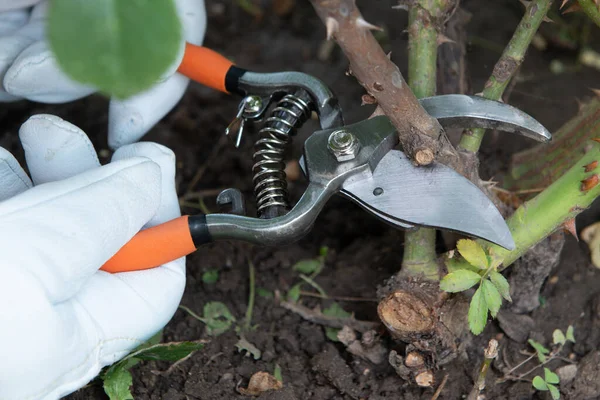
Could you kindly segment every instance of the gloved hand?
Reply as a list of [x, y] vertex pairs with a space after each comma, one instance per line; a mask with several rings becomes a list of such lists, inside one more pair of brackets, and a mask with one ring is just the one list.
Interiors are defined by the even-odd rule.
[[175, 156], [168, 148], [152, 143], [138, 143], [121, 147], [114, 154], [111, 163], [101, 166], [90, 141], [80, 129], [52, 115], [35, 115], [23, 124], [19, 133], [31, 176], [31, 180], [8, 151], [0, 149], [0, 327], [0, 400], [55, 399], [73, 392], [93, 379], [102, 368], [119, 360], [166, 325], [177, 309], [185, 287], [185, 257], [151, 270], [111, 274], [98, 269], [139, 230], [181, 216], [174, 183]]
[[[0, 0], [0, 103], [22, 99], [46, 103], [64, 103], [79, 99], [94, 93], [96, 89], [74, 81], [61, 71], [50, 49], [45, 37], [45, 19], [50, 0]], [[137, 141], [142, 137], [161, 119], [169, 112], [182, 97], [190, 80], [176, 71], [180, 58], [166, 75], [165, 80], [146, 91], [123, 101], [110, 99], [109, 110], [108, 143], [112, 149]], [[183, 39], [191, 44], [202, 45], [206, 28], [206, 13], [204, 0], [175, 0], [176, 5], [183, 29]], [[25, 8], [34, 4], [33, 9]]]

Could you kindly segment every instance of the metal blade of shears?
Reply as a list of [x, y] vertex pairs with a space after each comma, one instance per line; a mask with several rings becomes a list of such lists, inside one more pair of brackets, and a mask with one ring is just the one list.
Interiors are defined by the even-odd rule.
[[415, 167], [402, 151], [392, 150], [385, 155], [369, 178], [344, 183], [340, 193], [360, 205], [367, 211], [387, 222], [405, 229], [416, 226], [431, 227], [453, 231], [484, 239], [508, 249], [514, 248], [514, 242], [503, 218], [489, 198], [475, 185], [451, 168], [438, 163], [423, 167]]
[[547, 142], [551, 140], [551, 134], [546, 128], [531, 116], [510, 105], [478, 96], [451, 94], [423, 98], [419, 100], [424, 109], [432, 116], [437, 119], [444, 128], [477, 128], [496, 129], [508, 132], [516, 133], [540, 142]]

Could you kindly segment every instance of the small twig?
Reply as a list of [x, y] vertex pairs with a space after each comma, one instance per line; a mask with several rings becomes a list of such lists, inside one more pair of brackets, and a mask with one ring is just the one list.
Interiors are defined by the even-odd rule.
[[514, 367], [509, 370], [509, 371], [505, 373], [505, 376], [501, 379], [504, 380], [504, 377], [508, 377], [513, 372], [531, 360], [536, 356], [536, 353], [532, 354], [534, 355], [531, 355], [523, 361], [518, 364]]
[[323, 295], [319, 293], [300, 291], [301, 296], [315, 297], [318, 298], [335, 300], [339, 301], [352, 302], [373, 302], [378, 303], [378, 300], [374, 298], [373, 299], [369, 298], [352, 297], [340, 296], [333, 296]]
[[309, 308], [296, 303], [282, 301], [280, 305], [290, 311], [294, 312], [304, 319], [311, 322], [321, 325], [340, 329], [347, 326], [359, 332], [363, 333], [375, 329], [381, 325], [377, 322], [355, 320], [353, 317], [347, 318], [332, 317], [324, 315], [319, 309], [309, 309]]
[[431, 400], [437, 400], [446, 384], [449, 376], [449, 374], [445, 374], [440, 384], [435, 392], [432, 397]]
[[207, 366], [216, 359], [224, 354], [222, 351], [211, 356], [208, 361], [204, 364], [205, 368]]
[[510, 374], [518, 368], [523, 365], [534, 357], [537, 356], [537, 352], [532, 355], [527, 359], [506, 373], [503, 377], [498, 380], [499, 383], [508, 380], [526, 380], [525, 377], [533, 372], [537, 369], [542, 367], [552, 361], [558, 359], [562, 359], [559, 355], [563, 348], [562, 344], [552, 353], [548, 357], [545, 361], [537, 365], [526, 372], [521, 374], [517, 376], [511, 376]]
[[484, 359], [481, 365], [477, 379], [467, 399], [468, 400], [477, 400], [481, 392], [485, 387], [485, 380], [490, 366], [493, 360], [497, 357], [498, 353], [498, 343], [495, 339], [491, 339], [489, 342], [487, 347], [484, 352]]

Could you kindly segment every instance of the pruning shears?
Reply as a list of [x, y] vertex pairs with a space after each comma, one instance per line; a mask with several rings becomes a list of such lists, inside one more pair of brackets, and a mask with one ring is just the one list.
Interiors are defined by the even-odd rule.
[[[223, 92], [242, 96], [236, 117], [225, 133], [237, 130], [236, 147], [240, 142], [245, 122], [250, 121], [264, 121], [255, 145], [253, 173], [254, 194], [256, 198], [257, 216], [247, 216], [243, 195], [238, 189], [226, 189], [217, 198], [217, 204], [230, 206], [230, 212], [184, 216], [139, 232], [101, 268], [107, 272], [119, 272], [152, 268], [189, 254], [203, 244], [220, 240], [239, 240], [260, 245], [284, 245], [298, 240], [310, 232], [320, 212], [331, 197], [337, 193], [352, 201], [377, 218], [395, 227], [406, 230], [428, 227], [449, 230], [486, 240], [510, 250], [514, 248], [514, 242], [505, 221], [491, 200], [474, 184], [451, 168], [435, 162], [427, 166], [415, 166], [402, 151], [395, 148], [399, 143], [396, 129], [386, 116], [378, 116], [345, 126], [337, 98], [325, 84], [315, 77], [301, 72], [258, 73], [242, 69], [221, 55], [205, 47], [187, 44], [183, 60], [177, 71], [204, 85]], [[551, 134], [532, 117], [509, 105], [475, 96], [461, 95], [443, 95], [420, 99], [421, 106], [445, 128], [491, 128], [516, 133], [541, 142], [551, 141]], [[298, 128], [310, 117], [316, 111], [320, 126], [304, 143], [300, 164], [308, 183], [305, 192], [295, 205], [291, 206], [287, 199], [284, 150]]]

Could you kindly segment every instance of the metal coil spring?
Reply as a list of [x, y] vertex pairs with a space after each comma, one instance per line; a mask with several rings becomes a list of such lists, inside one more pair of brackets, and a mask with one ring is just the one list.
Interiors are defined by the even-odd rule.
[[300, 91], [293, 95], [289, 94], [282, 98], [272, 112], [270, 117], [266, 121], [264, 126], [259, 132], [260, 139], [255, 143], [256, 150], [253, 156], [253, 176], [254, 192], [257, 203], [257, 215], [262, 218], [271, 218], [285, 214], [289, 208], [286, 176], [285, 172], [284, 153], [287, 146], [295, 132], [310, 116], [310, 98], [306, 92]]

